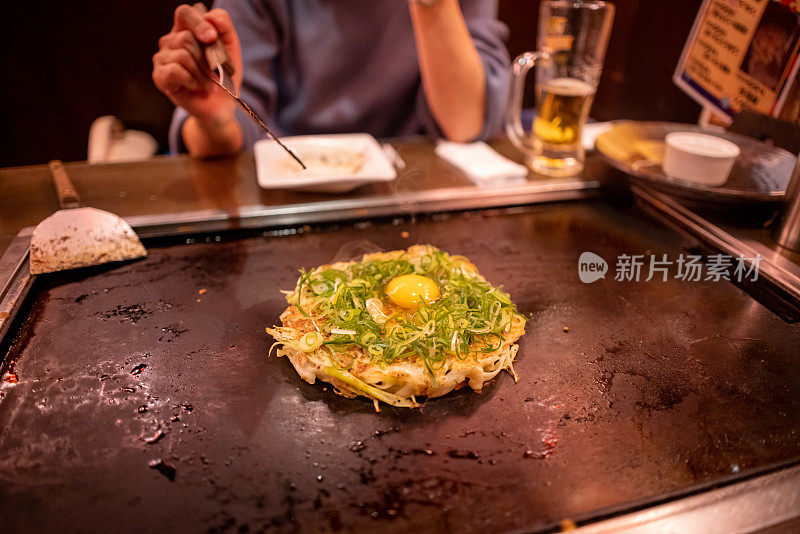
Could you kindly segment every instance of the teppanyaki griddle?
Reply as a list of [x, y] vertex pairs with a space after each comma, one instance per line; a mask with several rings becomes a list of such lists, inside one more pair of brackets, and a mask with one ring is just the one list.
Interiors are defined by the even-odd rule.
[[[7, 378], [0, 391], [0, 516], [8, 531], [303, 531], [464, 532], [550, 529], [564, 518], [587, 520], [800, 460], [800, 327], [787, 324], [730, 282], [616, 282], [612, 265], [619, 254], [666, 254], [673, 259], [697, 245], [651, 221], [635, 207], [612, 207], [597, 201], [401, 220], [369, 222], [238, 237], [216, 236], [151, 246], [147, 260], [120, 266], [95, 268], [38, 280], [6, 356]], [[378, 414], [369, 401], [340, 398], [324, 385], [303, 383], [286, 360], [266, 356], [272, 341], [264, 332], [286, 306], [279, 290], [293, 287], [300, 269], [372, 251], [403, 248], [425, 242], [470, 258], [491, 282], [503, 285], [530, 320], [515, 366], [520, 380], [503, 373], [480, 394], [466, 388], [413, 411], [383, 406]], [[578, 281], [577, 259], [583, 251], [596, 252], [611, 264], [612, 273], [590, 285]]]

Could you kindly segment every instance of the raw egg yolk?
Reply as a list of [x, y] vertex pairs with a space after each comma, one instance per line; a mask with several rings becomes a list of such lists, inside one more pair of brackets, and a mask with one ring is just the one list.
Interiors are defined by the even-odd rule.
[[416, 309], [420, 302], [424, 300], [428, 305], [440, 297], [439, 288], [433, 280], [425, 276], [414, 274], [408, 274], [399, 276], [391, 280], [387, 285], [385, 290], [388, 297], [393, 303], [402, 308], [411, 309]]

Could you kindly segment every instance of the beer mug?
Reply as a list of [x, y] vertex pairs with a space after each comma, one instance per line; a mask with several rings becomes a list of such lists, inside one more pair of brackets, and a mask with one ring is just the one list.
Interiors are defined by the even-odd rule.
[[[525, 52], [514, 60], [512, 67], [512, 84], [506, 119], [506, 131], [513, 144], [523, 152], [527, 166], [537, 173], [555, 177], [576, 175], [583, 169], [585, 155], [581, 142], [581, 135], [600, 77], [614, 15], [614, 5], [605, 1], [548, 0], [541, 2], [537, 43], [538, 52]], [[537, 112], [531, 132], [525, 132], [521, 120], [521, 116], [525, 79], [528, 71], [535, 66]]]

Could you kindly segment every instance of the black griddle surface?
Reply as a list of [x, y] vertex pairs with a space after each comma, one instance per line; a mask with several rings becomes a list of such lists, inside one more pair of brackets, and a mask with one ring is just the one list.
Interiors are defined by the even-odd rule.
[[[549, 528], [563, 518], [589, 518], [600, 511], [617, 510], [800, 458], [800, 329], [783, 321], [731, 283], [669, 281], [628, 283], [614, 281], [614, 262], [619, 254], [667, 254], [672, 260], [692, 245], [633, 208], [611, 207], [597, 202], [550, 205], [499, 212], [438, 216], [424, 220], [365, 223], [322, 231], [155, 247], [145, 261], [60, 275], [40, 282], [6, 359], [19, 381], [0, 387], [0, 517], [5, 531], [256, 531], [264, 529], [406, 532], [476, 531]], [[286, 303], [278, 290], [293, 288], [299, 266], [311, 267], [376, 246], [389, 251], [416, 243], [427, 243], [470, 258], [491, 282], [504, 285], [523, 312], [532, 315], [517, 360], [518, 384], [505, 372], [479, 394], [465, 388], [414, 411], [382, 406], [379, 414], [368, 401], [339, 398], [326, 385], [303, 383], [286, 360], [266, 356], [272, 341], [263, 328], [276, 322]], [[577, 258], [583, 251], [595, 251], [611, 264], [607, 278], [587, 286], [577, 279]]]

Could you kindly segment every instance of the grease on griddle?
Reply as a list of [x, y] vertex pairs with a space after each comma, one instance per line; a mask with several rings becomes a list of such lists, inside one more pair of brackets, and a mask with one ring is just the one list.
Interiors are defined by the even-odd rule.
[[359, 452], [365, 449], [366, 448], [366, 444], [365, 444], [361, 441], [354, 441], [349, 448], [349, 449], [354, 452]]
[[361, 484], [367, 485], [376, 481], [377, 479], [372, 468], [366, 469], [362, 466], [359, 471], [359, 479]]
[[162, 459], [158, 458], [157, 459], [151, 460], [148, 465], [151, 469], [155, 469], [171, 481], [175, 480], [177, 470], [176, 468], [166, 463]]
[[459, 494], [462, 489], [470, 487], [472, 484], [443, 477], [428, 477], [423, 479], [405, 480], [380, 489], [376, 494], [376, 500], [350, 504], [358, 507], [360, 512], [374, 519], [392, 519], [398, 516], [406, 516], [405, 505], [422, 506], [430, 506], [438, 508], [442, 508], [446, 501]]
[[379, 438], [385, 435], [393, 433], [400, 432], [400, 429], [397, 427], [392, 427], [388, 429], [378, 430], [374, 431], [374, 436], [378, 438]]
[[171, 343], [180, 336], [188, 331], [188, 329], [181, 329], [178, 324], [174, 324], [166, 327], [162, 327], [161, 331], [167, 334], [158, 338], [158, 341], [161, 342]]
[[165, 434], [163, 430], [159, 429], [153, 434], [148, 436], [142, 436], [143, 441], [148, 444], [154, 444], [164, 437]]
[[132, 369], [131, 368], [130, 374], [136, 376], [140, 375], [143, 370], [147, 367], [147, 364], [143, 363], [139, 364]]
[[118, 318], [121, 322], [129, 322], [132, 324], [136, 324], [143, 319], [150, 316], [154, 313], [142, 304], [134, 304], [127, 306], [118, 306], [106, 312], [100, 312], [94, 315], [104, 319]]
[[551, 431], [545, 431], [541, 442], [542, 446], [539, 450], [527, 449], [522, 456], [527, 459], [543, 459], [549, 456], [553, 451], [559, 440], [557, 435]]
[[15, 372], [11, 371], [7, 371], [3, 376], [3, 377], [2, 381], [6, 383], [12, 384], [16, 384], [19, 381], [18, 376]]
[[450, 449], [446, 452], [451, 458], [462, 459], [467, 459], [478, 460], [480, 457], [479, 453], [475, 450], [471, 450], [465, 451], [454, 449]]

